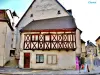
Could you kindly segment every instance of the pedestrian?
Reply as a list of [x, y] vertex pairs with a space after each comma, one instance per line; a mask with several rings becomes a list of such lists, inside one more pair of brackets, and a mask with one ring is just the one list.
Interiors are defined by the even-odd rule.
[[90, 72], [89, 67], [90, 66], [86, 63], [85, 62], [84, 72]]
[[87, 64], [87, 71], [90, 72], [89, 67]]

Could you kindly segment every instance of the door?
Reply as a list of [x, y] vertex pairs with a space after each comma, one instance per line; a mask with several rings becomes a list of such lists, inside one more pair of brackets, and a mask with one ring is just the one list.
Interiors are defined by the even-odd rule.
[[24, 68], [30, 68], [30, 53], [24, 53]]

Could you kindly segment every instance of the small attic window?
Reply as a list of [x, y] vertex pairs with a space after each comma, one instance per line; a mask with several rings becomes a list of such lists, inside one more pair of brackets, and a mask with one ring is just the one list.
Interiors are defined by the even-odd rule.
[[30, 17], [33, 17], [33, 14], [31, 14]]
[[60, 10], [59, 9], [57, 14], [61, 14]]

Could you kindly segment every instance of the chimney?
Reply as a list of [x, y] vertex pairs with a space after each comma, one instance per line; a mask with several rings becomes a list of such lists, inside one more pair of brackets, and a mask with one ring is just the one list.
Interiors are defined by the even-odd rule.
[[72, 10], [70, 9], [68, 10], [67, 10], [72, 16]]

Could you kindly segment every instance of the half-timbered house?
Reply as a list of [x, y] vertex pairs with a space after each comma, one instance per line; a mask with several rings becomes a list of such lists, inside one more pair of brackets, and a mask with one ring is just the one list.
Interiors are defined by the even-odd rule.
[[67, 10], [56, 0], [34, 0], [33, 2], [23, 16], [16, 26], [17, 30], [17, 46], [16, 44], [17, 51], [19, 58], [19, 67], [21, 68], [25, 68], [42, 69], [76, 69], [76, 56], [80, 56], [81, 52], [81, 44], [80, 35], [81, 33], [79, 29], [78, 30], [73, 17], [71, 11]]

